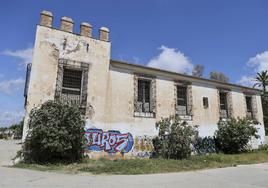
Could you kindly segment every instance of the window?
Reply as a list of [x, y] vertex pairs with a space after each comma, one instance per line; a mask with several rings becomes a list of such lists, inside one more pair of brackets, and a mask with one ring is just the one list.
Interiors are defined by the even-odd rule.
[[138, 82], [138, 103], [140, 104], [141, 108], [141, 112], [151, 112], [150, 101], [151, 96], [150, 95], [151, 81], [149, 80], [145, 80], [139, 79]]
[[249, 118], [253, 118], [252, 105], [252, 97], [250, 96], [246, 96], [246, 104], [247, 112], [246, 116]]
[[206, 110], [209, 106], [209, 104], [208, 97], [203, 97], [203, 106]]
[[177, 88], [177, 105], [176, 110], [178, 115], [187, 115], [187, 86], [182, 86], [178, 85]]
[[80, 70], [75, 70], [64, 68], [63, 72], [62, 91], [61, 99], [65, 101], [72, 102], [70, 103], [80, 105], [81, 97], [82, 79], [82, 71]]
[[156, 80], [154, 76], [137, 73], [135, 74], [134, 75], [134, 117], [138, 117], [155, 118], [156, 114]]
[[220, 92], [220, 115], [221, 118], [228, 118], [228, 112], [227, 97], [227, 93], [225, 92]]
[[58, 62], [58, 68], [56, 85], [55, 96], [55, 100], [57, 100], [71, 104], [79, 106], [80, 109], [83, 114], [86, 114], [87, 106], [88, 105], [87, 100], [87, 92], [88, 80], [89, 64], [84, 62], [75, 61], [73, 60], [60, 58]]

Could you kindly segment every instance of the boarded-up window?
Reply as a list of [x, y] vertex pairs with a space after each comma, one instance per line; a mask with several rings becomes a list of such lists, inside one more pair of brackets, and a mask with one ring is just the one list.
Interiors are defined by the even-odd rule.
[[186, 86], [182, 86], [178, 85], [177, 88], [177, 105], [176, 110], [178, 115], [187, 115], [187, 88]]
[[151, 81], [149, 80], [145, 80], [139, 79], [138, 82], [138, 102], [141, 104], [142, 112], [151, 112], [150, 103], [151, 94], [150, 96], [151, 85]]
[[220, 117], [223, 118], [228, 118], [228, 112], [227, 97], [227, 93], [225, 92], [221, 92], [219, 93], [220, 97]]
[[246, 116], [249, 118], [253, 118], [252, 103], [252, 97], [250, 96], [246, 96], [246, 104], [247, 112]]

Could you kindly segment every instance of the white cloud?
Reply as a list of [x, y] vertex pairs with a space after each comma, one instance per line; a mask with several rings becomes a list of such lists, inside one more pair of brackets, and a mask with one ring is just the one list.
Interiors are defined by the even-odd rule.
[[246, 75], [242, 76], [238, 82], [236, 83], [243, 85], [251, 87], [256, 83], [254, 80], [255, 77], [257, 72], [259, 72], [263, 71], [268, 70], [268, 51], [264, 51], [264, 52], [257, 54], [256, 55], [256, 56], [250, 58], [246, 64], [246, 66], [252, 70], [253, 70], [251, 75]]
[[24, 86], [24, 81], [25, 83], [24, 79], [20, 78], [16, 79], [7, 80], [0, 82], [0, 92], [2, 92], [6, 94], [10, 94], [9, 95], [16, 91]]
[[32, 62], [33, 48], [29, 48], [25, 49], [22, 49], [13, 51], [7, 50], [0, 53], [3, 55], [4, 55], [17, 58], [21, 59], [21, 63], [20, 63], [21, 65], [26, 66], [27, 64]]
[[250, 87], [251, 87], [257, 82], [254, 81], [254, 77], [252, 76], [244, 76], [246, 75], [242, 76], [238, 82], [237, 81], [238, 84]]
[[250, 58], [248, 62], [247, 61], [247, 65], [250, 67], [253, 67], [255, 71], [256, 72], [260, 72], [266, 70], [268, 70], [268, 51], [264, 51], [263, 53], [258, 54], [254, 57]]
[[169, 48], [165, 46], [162, 45], [159, 49], [161, 50], [161, 52], [158, 56], [151, 59], [147, 65], [147, 66], [156, 68], [163, 69], [175, 72], [184, 73], [191, 73], [193, 68], [193, 64], [190, 61], [188, 57], [187, 57], [181, 52], [173, 48]]

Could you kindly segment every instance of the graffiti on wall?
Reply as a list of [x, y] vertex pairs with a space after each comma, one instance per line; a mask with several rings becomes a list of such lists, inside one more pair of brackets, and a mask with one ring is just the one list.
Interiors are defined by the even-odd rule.
[[152, 155], [153, 147], [152, 141], [152, 137], [144, 135], [145, 136], [139, 136], [135, 137], [135, 142], [132, 153], [133, 156], [138, 157], [146, 158], [151, 156]]
[[110, 153], [118, 153], [116, 152], [124, 153], [128, 153], [132, 149], [134, 142], [133, 136], [129, 133], [125, 133], [123, 134], [118, 131], [110, 130], [106, 132], [101, 129], [87, 129], [85, 133], [86, 138], [87, 142], [87, 149], [91, 151], [104, 151]]

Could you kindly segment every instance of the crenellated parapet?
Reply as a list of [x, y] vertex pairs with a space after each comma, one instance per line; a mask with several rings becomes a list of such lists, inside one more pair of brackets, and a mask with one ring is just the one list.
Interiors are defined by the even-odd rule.
[[[44, 10], [44, 11], [41, 12], [40, 19], [40, 25], [53, 28], [53, 16], [52, 12]], [[64, 16], [64, 17], [61, 18], [60, 25], [60, 30], [71, 33], [74, 33], [73, 29], [74, 27], [74, 22], [72, 19], [72, 18]], [[91, 24], [86, 22], [82, 22], [80, 25], [80, 31], [79, 35], [87, 37], [93, 38], [92, 34], [93, 28]], [[104, 41], [109, 42], [109, 29], [106, 27], [101, 27], [99, 30], [99, 35], [97, 39]]]

